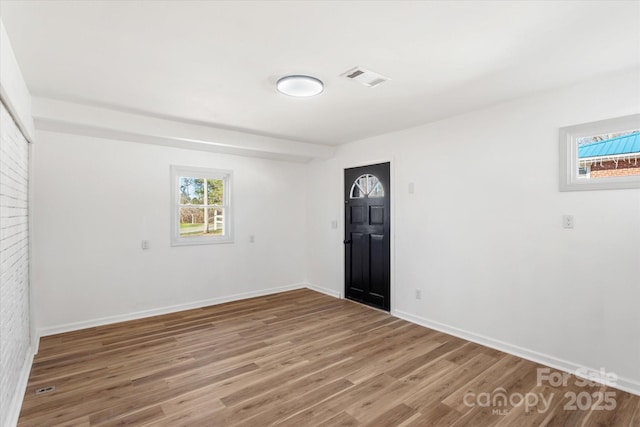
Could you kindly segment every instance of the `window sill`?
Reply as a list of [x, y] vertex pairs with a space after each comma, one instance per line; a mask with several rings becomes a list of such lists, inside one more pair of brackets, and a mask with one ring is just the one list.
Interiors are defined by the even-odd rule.
[[193, 237], [189, 237], [187, 238], [172, 238], [171, 242], [171, 246], [186, 246], [209, 245], [224, 244], [233, 243], [234, 241], [232, 237], [207, 237], [203, 238]]

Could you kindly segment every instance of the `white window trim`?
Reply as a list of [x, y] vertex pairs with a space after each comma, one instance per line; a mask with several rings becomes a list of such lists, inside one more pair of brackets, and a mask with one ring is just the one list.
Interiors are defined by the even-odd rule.
[[578, 149], [576, 140], [582, 137], [628, 130], [633, 129], [640, 129], [640, 113], [632, 115], [571, 126], [560, 128], [560, 191], [602, 190], [617, 189], [631, 189], [640, 188], [640, 176], [606, 177], [595, 179], [586, 179], [578, 177]]
[[[233, 172], [229, 170], [171, 165], [171, 232], [171, 246], [185, 246], [228, 243], [233, 243], [233, 215], [232, 194]], [[179, 178], [182, 176], [206, 179], [221, 179], [224, 183], [223, 204], [225, 211], [225, 217], [223, 223], [224, 231], [224, 235], [214, 236], [198, 236], [180, 237], [179, 220], [180, 197], [178, 189], [179, 187]]]

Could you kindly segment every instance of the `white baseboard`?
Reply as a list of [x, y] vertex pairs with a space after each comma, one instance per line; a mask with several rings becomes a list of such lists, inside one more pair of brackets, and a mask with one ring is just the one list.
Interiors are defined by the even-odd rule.
[[[478, 334], [444, 324], [399, 310], [394, 310], [392, 315], [416, 324], [451, 335], [488, 347], [501, 351], [556, 369], [573, 374], [579, 369], [599, 374], [599, 370], [584, 366], [552, 356]], [[627, 378], [618, 377], [614, 388], [631, 393], [636, 395], [640, 395], [640, 383]]]
[[296, 284], [248, 292], [187, 303], [164, 307], [136, 312], [99, 318], [83, 321], [69, 323], [48, 327], [38, 329], [37, 341], [41, 337], [51, 335], [121, 322], [140, 319], [153, 316], [166, 314], [198, 308], [267, 295], [273, 294], [286, 291], [305, 288], [306, 284]]
[[36, 332], [34, 333], [36, 334], [33, 341], [31, 345], [33, 346], [33, 355], [37, 355], [39, 350], [40, 340], [40, 335]]
[[27, 355], [22, 366], [14, 395], [7, 409], [8, 416], [5, 422], [5, 427], [15, 427], [18, 421], [24, 396], [27, 386], [31, 368], [33, 363], [34, 354], [33, 350], [30, 346], [27, 351]]
[[331, 289], [317, 285], [309, 283], [308, 282], [305, 286], [309, 289], [325, 294], [338, 299], [342, 298], [341, 292]]

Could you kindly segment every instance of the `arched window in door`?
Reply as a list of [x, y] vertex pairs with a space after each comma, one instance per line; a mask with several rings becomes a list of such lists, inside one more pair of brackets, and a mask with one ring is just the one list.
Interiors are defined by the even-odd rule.
[[351, 188], [350, 195], [350, 199], [356, 199], [368, 197], [371, 198], [379, 198], [384, 197], [384, 188], [382, 184], [375, 175], [365, 174], [358, 177], [354, 182]]

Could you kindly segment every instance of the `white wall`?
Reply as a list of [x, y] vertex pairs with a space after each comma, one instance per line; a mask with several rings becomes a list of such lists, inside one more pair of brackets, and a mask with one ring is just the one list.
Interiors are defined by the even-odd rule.
[[4, 103], [0, 103], [0, 426], [13, 425], [17, 419], [31, 363], [29, 271], [29, 220], [28, 211], [29, 145], [5, 107]]
[[31, 313], [30, 306], [29, 259], [30, 252], [29, 231], [29, 142], [33, 139], [33, 120], [31, 114], [31, 98], [17, 62], [4, 26], [0, 20], [0, 99], [1, 103], [0, 122], [0, 426], [13, 426], [17, 422], [33, 358]]
[[[37, 131], [38, 144], [34, 148], [34, 177], [33, 288], [37, 327], [43, 335], [198, 305], [206, 305], [230, 299], [267, 292], [302, 283], [304, 278], [304, 241], [305, 219], [303, 176], [304, 165], [277, 161], [209, 153], [159, 146]], [[234, 170], [233, 199], [235, 214], [235, 244], [170, 247], [170, 164], [227, 169]], [[143, 251], [140, 244], [143, 239], [150, 240], [150, 249]], [[255, 243], [249, 243], [250, 234], [255, 234]]]
[[[608, 75], [559, 90], [544, 93], [415, 128], [376, 137], [343, 146], [332, 160], [314, 162], [308, 171], [310, 177], [308, 215], [308, 282], [340, 292], [343, 287], [343, 227], [342, 176], [344, 167], [392, 159], [395, 244], [395, 270], [391, 308], [398, 315], [565, 369], [583, 366], [596, 369], [603, 368], [625, 378], [620, 386], [640, 392], [640, 190], [623, 190], [559, 193], [558, 188], [558, 127], [640, 112], [640, 70], [635, 69]], [[560, 227], [562, 214], [575, 214], [575, 230]], [[340, 220], [339, 230], [329, 229], [332, 218]], [[415, 182], [415, 194], [408, 194], [408, 183]], [[415, 289], [422, 289], [422, 300], [415, 300]]]

